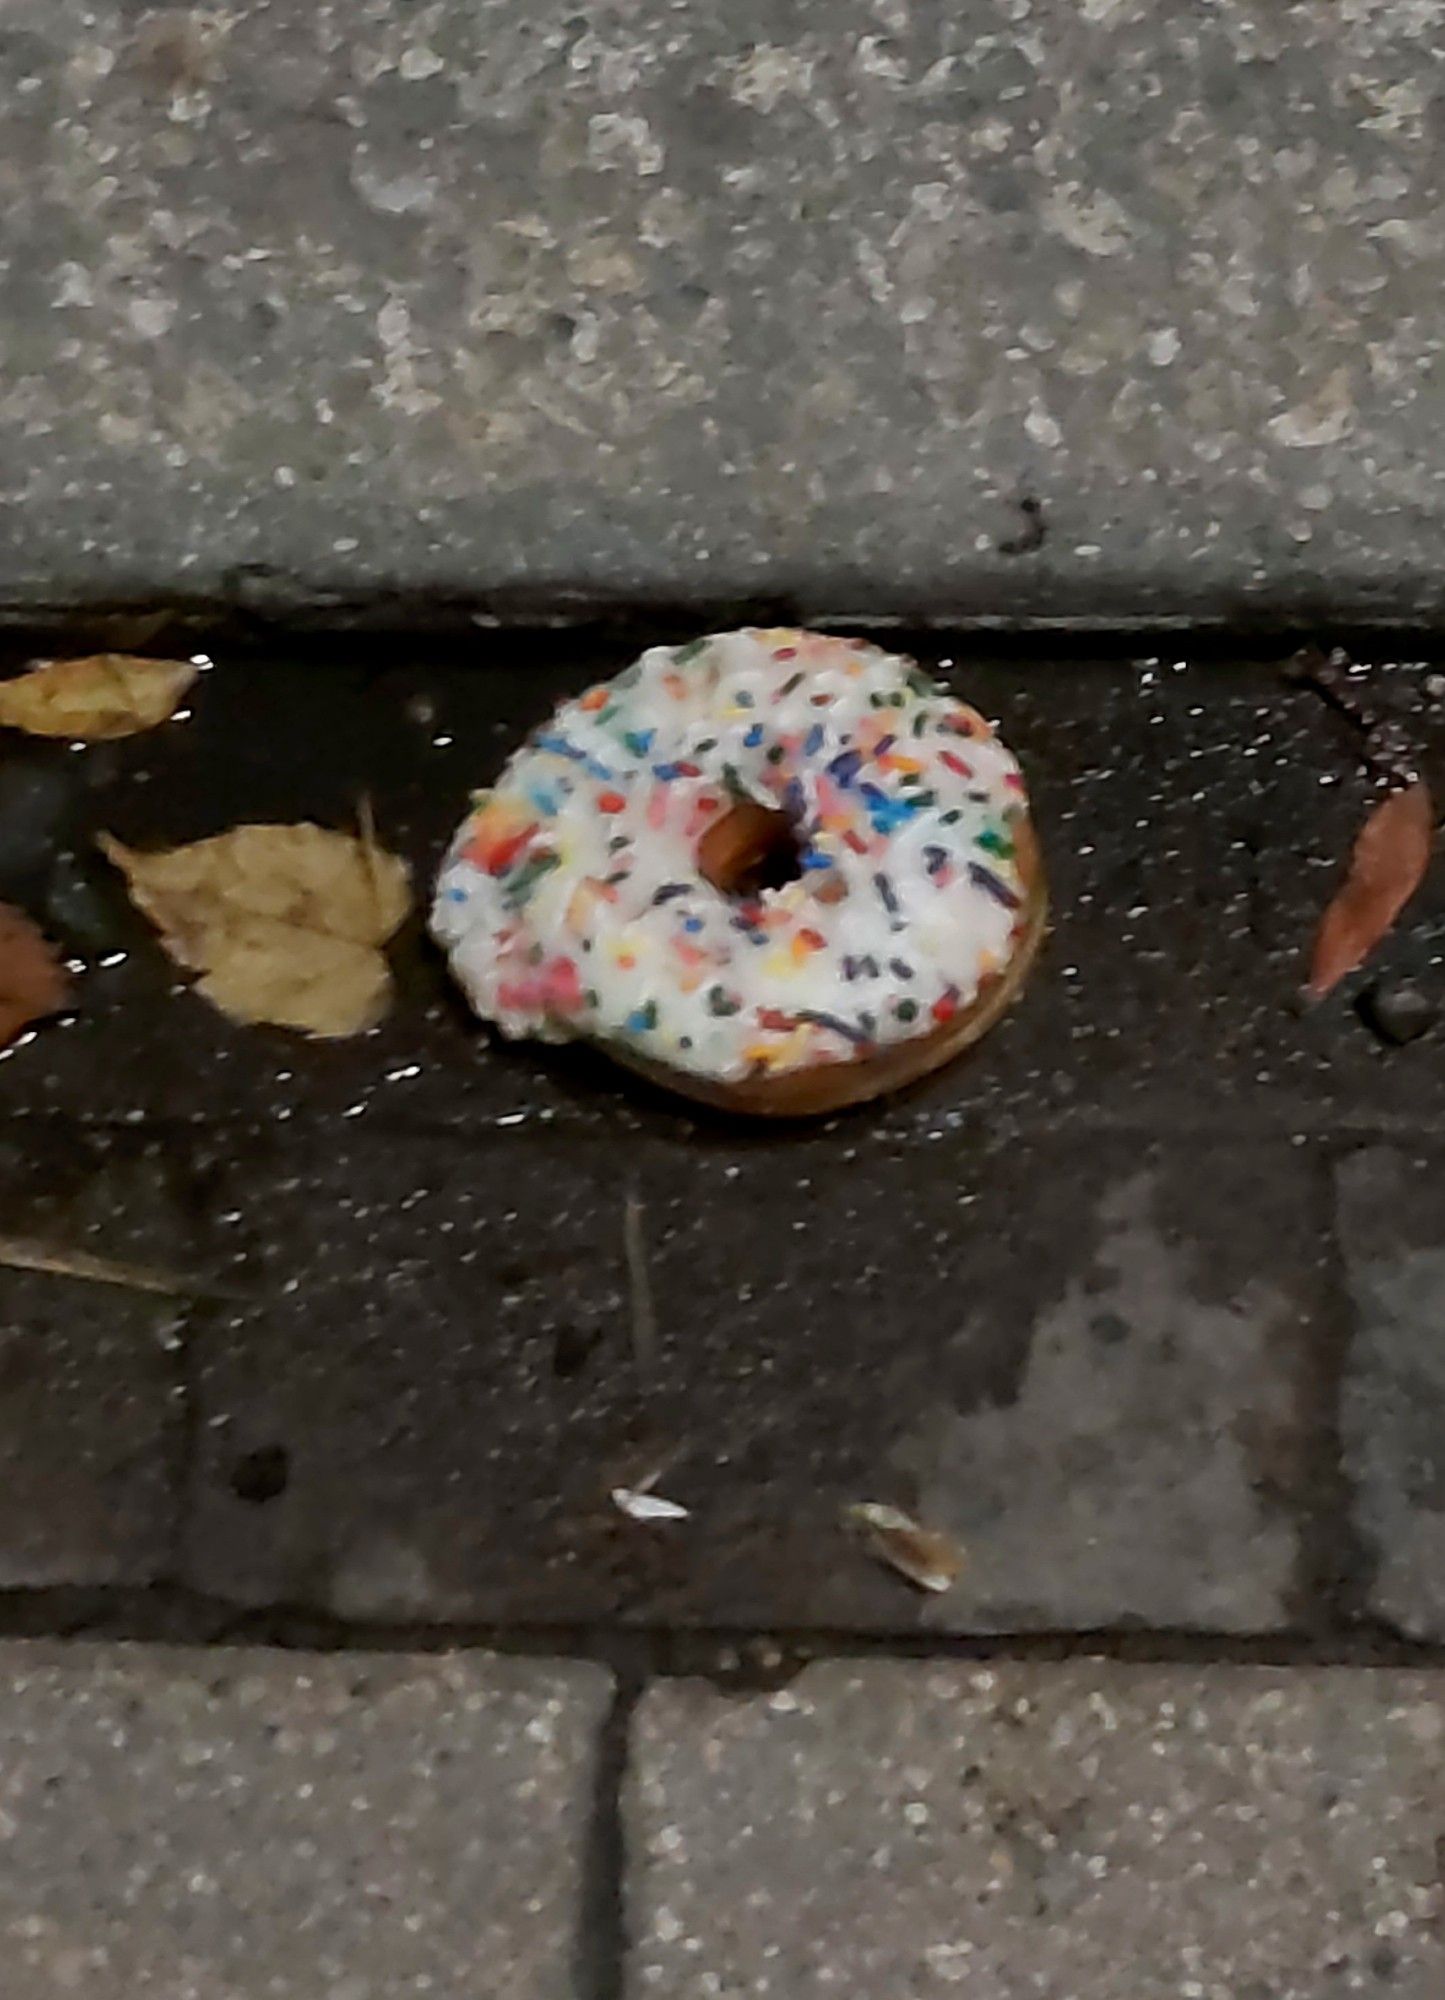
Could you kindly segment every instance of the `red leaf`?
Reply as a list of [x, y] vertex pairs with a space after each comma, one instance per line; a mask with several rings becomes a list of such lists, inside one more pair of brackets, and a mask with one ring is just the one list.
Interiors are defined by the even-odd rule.
[[1434, 814], [1430, 791], [1422, 779], [1389, 795], [1372, 811], [1357, 837], [1347, 875], [1322, 917], [1315, 941], [1306, 996], [1312, 1000], [1321, 999], [1366, 959], [1389, 930], [1423, 878], [1431, 857]]
[[9, 1046], [27, 1027], [66, 1006], [70, 993], [70, 982], [54, 951], [30, 919], [8, 905], [0, 904], [0, 1049]]

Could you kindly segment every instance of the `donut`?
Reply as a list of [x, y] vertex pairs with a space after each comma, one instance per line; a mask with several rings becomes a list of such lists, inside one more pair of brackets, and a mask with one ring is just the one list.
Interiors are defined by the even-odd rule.
[[1018, 991], [1041, 938], [1047, 897], [1018, 763], [979, 714], [931, 681], [914, 663], [866, 643], [803, 630], [747, 628], [649, 650], [618, 676], [561, 705], [475, 800], [440, 870], [431, 927], [473, 1009], [511, 1038], [586, 1039], [626, 1066], [689, 1097], [736, 1112], [793, 1116], [831, 1111], [909, 1082], [944, 1063], [993, 1024]]

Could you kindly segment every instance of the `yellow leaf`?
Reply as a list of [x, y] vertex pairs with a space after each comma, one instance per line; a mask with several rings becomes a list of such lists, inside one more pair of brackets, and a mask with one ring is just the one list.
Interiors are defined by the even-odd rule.
[[336, 1037], [359, 1033], [383, 1018], [391, 997], [391, 979], [381, 948], [403, 922], [412, 902], [406, 864], [377, 846], [367, 824], [362, 840], [304, 823], [295, 825], [242, 825], [213, 838], [171, 850], [139, 854], [105, 834], [98, 838], [103, 852], [125, 874], [133, 903], [156, 925], [169, 956], [201, 976], [198, 990], [232, 1019], [296, 1028], [315, 1036]]
[[172, 717], [199, 670], [190, 662], [145, 659], [124, 654], [99, 654], [75, 659], [36, 662], [23, 676], [0, 682], [0, 724], [37, 735], [78, 740], [105, 740], [129, 736], [153, 728]]

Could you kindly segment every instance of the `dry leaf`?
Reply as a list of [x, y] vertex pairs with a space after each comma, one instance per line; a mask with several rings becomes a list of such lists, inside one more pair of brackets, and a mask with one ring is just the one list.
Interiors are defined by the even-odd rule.
[[199, 671], [190, 661], [151, 660], [114, 652], [66, 660], [36, 662], [24, 676], [0, 682], [0, 724], [41, 736], [80, 740], [103, 740], [126, 737], [155, 727], [173, 715]]
[[198, 990], [234, 1020], [295, 1028], [316, 1036], [337, 1037], [358, 1033], [382, 1019], [390, 1000], [391, 979], [381, 948], [405, 919], [411, 899], [406, 865], [374, 843], [304, 823], [296, 825], [245, 825], [186, 847], [141, 854], [102, 834], [102, 852], [125, 873], [132, 899], [157, 927], [170, 957], [201, 976]]
[[30, 919], [8, 905], [0, 904], [0, 1049], [9, 1045], [30, 1025], [64, 1008], [70, 996], [70, 983], [56, 953]]
[[898, 1508], [883, 1503], [864, 1502], [848, 1507], [846, 1517], [850, 1524], [864, 1533], [873, 1554], [916, 1586], [932, 1593], [948, 1591], [961, 1573], [966, 1559], [962, 1550], [945, 1535], [924, 1527]]
[[1319, 1001], [1363, 962], [1388, 931], [1421, 882], [1429, 864], [1433, 835], [1433, 803], [1426, 783], [1418, 779], [1407, 788], [1390, 794], [1371, 812], [1357, 838], [1346, 877], [1323, 915], [1315, 940], [1306, 996]]

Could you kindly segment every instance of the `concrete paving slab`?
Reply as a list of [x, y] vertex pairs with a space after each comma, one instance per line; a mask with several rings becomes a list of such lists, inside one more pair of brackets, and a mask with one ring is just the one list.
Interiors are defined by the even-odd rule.
[[[1322, 1221], [1308, 1164], [1288, 1145], [1239, 1152], [1101, 1139], [1010, 1149], [856, 1148], [844, 1134], [669, 1146], [499, 1134], [489, 1148], [368, 1131], [364, 1119], [320, 1140], [299, 1129], [252, 1137], [213, 1169], [218, 1234], [229, 1237], [235, 1300], [215, 1315], [193, 1353], [197, 1436], [182, 1573], [195, 1588], [253, 1604], [301, 1604], [366, 1619], [628, 1620], [662, 1624], [982, 1630], [1145, 1624], [1253, 1632], [1291, 1623], [1313, 1448], [1302, 1395], [1320, 1276]], [[873, 1562], [844, 1527], [848, 1506], [871, 1499], [915, 1508], [968, 1550], [965, 1576], [947, 1598], [928, 1600]], [[690, 1510], [687, 1520], [650, 1525], [625, 1518], [609, 1495], [647, 1482]], [[627, 1203], [635, 1203], [653, 1337], [638, 1351], [636, 1282], [623, 1239]]]
[[1440, 1335], [1445, 1313], [1445, 1212], [1438, 1155], [1396, 1147], [1366, 1146], [1345, 1154], [1336, 1171], [1340, 1245], [1354, 1326], [1341, 1403], [1346, 1472], [1355, 1484], [1355, 1524], [1374, 1575], [1367, 1586], [1368, 1609], [1415, 1637], [1445, 1638], [1445, 1370]]
[[442, 595], [502, 611], [767, 598], [813, 612], [1067, 621], [1438, 616], [1442, 469], [1423, 441], [1438, 435], [1441, 163], [1433, 92], [1439, 1], [1267, 0], [1163, 15], [1152, 0], [982, 0], [922, 10], [875, 0], [730, 6], [627, 4], [596, 20], [569, 0], [336, 0], [285, 10], [254, 0], [138, 11], [128, 0], [10, 0], [0, 47], [0, 172], [7, 278], [0, 326], [0, 609], [185, 594], [259, 610]]
[[0, 1885], [6, 1995], [32, 2000], [82, 1993], [94, 2000], [399, 2000], [402, 1995], [477, 2000], [503, 1992], [523, 2000], [574, 2000], [579, 1900], [597, 1731], [610, 1694], [607, 1674], [587, 1667], [471, 1656], [424, 1658], [12, 1645], [0, 1648], [0, 1826], [7, 1854]]
[[627, 1810], [632, 2000], [697, 2000], [710, 1995], [867, 2000], [883, 1992], [990, 2000], [1254, 2000], [1317, 2000], [1343, 1993], [1378, 2000], [1433, 2000], [1445, 1978], [1439, 1855], [1440, 1804], [1445, 1777], [1445, 1689], [1438, 1675], [1338, 1670], [1135, 1668], [1100, 1662], [982, 1667], [873, 1661], [821, 1665], [775, 1696], [740, 1699], [691, 1682], [653, 1688], [637, 1715]]

